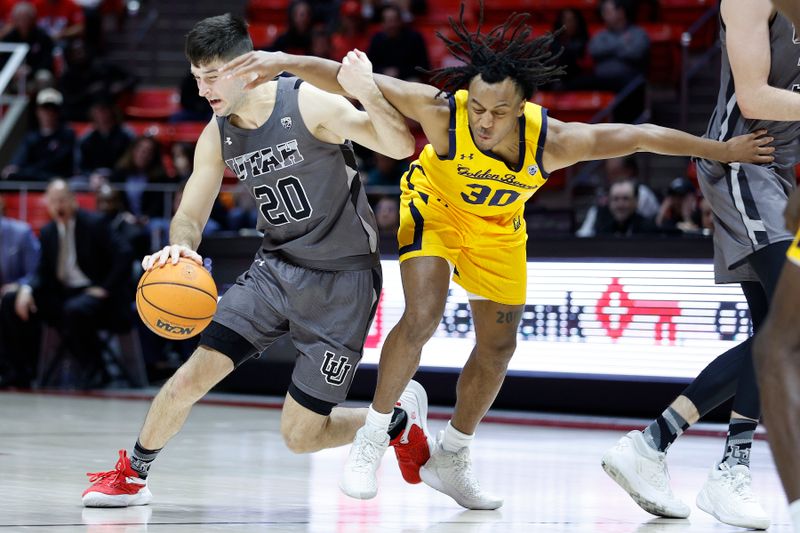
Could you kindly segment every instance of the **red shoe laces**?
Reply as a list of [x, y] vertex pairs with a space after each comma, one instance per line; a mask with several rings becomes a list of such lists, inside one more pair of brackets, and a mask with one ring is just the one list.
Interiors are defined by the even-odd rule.
[[120, 458], [116, 464], [114, 470], [101, 472], [85, 473], [89, 477], [89, 481], [93, 483], [105, 480], [111, 478], [111, 483], [114, 483], [125, 477], [124, 474], [126, 469], [125, 466], [125, 461], [126, 453], [124, 450], [120, 452]]

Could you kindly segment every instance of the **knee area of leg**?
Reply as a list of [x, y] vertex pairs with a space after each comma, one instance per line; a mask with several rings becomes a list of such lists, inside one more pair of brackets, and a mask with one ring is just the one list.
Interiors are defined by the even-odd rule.
[[314, 450], [313, 444], [315, 439], [298, 430], [294, 427], [290, 425], [281, 427], [281, 432], [283, 440], [287, 448], [292, 452], [296, 454], [303, 454], [308, 453]]
[[425, 311], [414, 311], [404, 313], [402, 318], [407, 334], [410, 338], [426, 341], [432, 336], [439, 324], [441, 319], [441, 315], [437, 315], [431, 312]]

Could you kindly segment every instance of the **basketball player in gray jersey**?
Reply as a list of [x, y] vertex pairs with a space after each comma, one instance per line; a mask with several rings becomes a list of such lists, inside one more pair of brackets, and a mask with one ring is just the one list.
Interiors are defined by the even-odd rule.
[[[800, 46], [791, 21], [774, 10], [769, 0], [736, 1], [721, 0], [722, 71], [720, 93], [705, 136], [722, 141], [741, 134], [765, 128], [773, 139], [775, 161], [768, 164], [726, 163], [698, 160], [698, 177], [702, 191], [714, 211], [715, 278], [718, 283], [740, 283], [750, 309], [754, 332], [761, 331], [793, 236], [785, 227], [782, 214], [796, 183], [794, 167], [800, 160], [800, 62]], [[665, 453], [669, 446], [685, 429], [728, 398], [734, 397], [726, 447], [721, 461], [714, 466], [696, 500], [697, 506], [726, 524], [764, 530], [771, 522], [752, 493], [749, 464], [752, 441], [761, 412], [752, 354], [752, 338], [716, 358], [674, 402], [644, 432], [634, 431], [622, 438], [603, 458], [604, 469], [646, 510], [660, 516], [687, 517], [690, 509], [673, 495], [669, 487]], [[789, 431], [788, 427], [771, 425], [771, 434]], [[768, 363], [761, 363], [760, 374], [771, 373]]]
[[[775, 463], [788, 499], [794, 533], [800, 533], [800, 462], [797, 452], [800, 447], [800, 426], [796, 423], [800, 416], [800, 329], [797, 322], [797, 302], [800, 297], [800, 214], [800, 190], [795, 190], [790, 197], [784, 215], [788, 229], [797, 235], [787, 254], [787, 260], [778, 283], [768, 316], [761, 330], [755, 337], [754, 354], [765, 422], [770, 430], [769, 441]], [[773, 4], [792, 21], [796, 29], [800, 26], [800, 0], [773, 0]], [[793, 120], [800, 120], [800, 99], [794, 97], [782, 111]]]
[[[264, 350], [281, 335], [289, 334], [299, 353], [283, 409], [281, 431], [286, 444], [293, 452], [304, 453], [350, 443], [366, 418], [367, 409], [334, 408], [346, 398], [380, 294], [381, 280], [376, 224], [359, 179], [350, 140], [399, 160], [413, 154], [414, 142], [401, 115], [383, 98], [372, 77], [371, 65], [365, 55], [349, 55], [339, 74], [340, 81], [363, 104], [365, 111], [359, 111], [343, 97], [327, 93], [296, 78], [280, 78], [247, 91], [242, 80], [223, 80], [216, 71], [222, 64], [253, 49], [244, 20], [226, 15], [200, 21], [187, 36], [186, 53], [201, 96], [208, 100], [215, 114], [198, 139], [194, 167], [170, 227], [170, 245], [143, 260], [146, 271], [185, 256], [203, 264], [196, 251], [227, 165], [251, 191], [258, 206], [264, 239], [252, 265], [222, 297], [212, 323], [202, 334], [198, 349], [164, 386], [153, 401], [130, 458], [121, 449], [115, 470], [90, 474], [92, 484], [82, 495], [87, 507], [115, 507], [147, 504], [151, 499], [146, 480], [150, 464], [167, 441], [180, 430], [193, 404], [240, 364]], [[394, 426], [384, 438], [401, 437], [413, 423], [403, 409], [425, 409], [424, 390], [412, 383], [398, 410]]]

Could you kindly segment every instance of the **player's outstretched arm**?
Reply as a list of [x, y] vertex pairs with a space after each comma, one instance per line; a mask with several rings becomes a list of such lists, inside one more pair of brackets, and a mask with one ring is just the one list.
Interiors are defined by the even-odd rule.
[[224, 171], [224, 163], [221, 158], [221, 146], [216, 119], [212, 118], [199, 137], [196, 147], [193, 170], [186, 184], [179, 207], [170, 224], [170, 244], [152, 255], [145, 256], [141, 266], [146, 270], [164, 265], [169, 259], [176, 264], [180, 257], [187, 257], [202, 265], [202, 257], [195, 251], [200, 243], [203, 229], [208, 220], [215, 200], [219, 193]]
[[[800, 94], [781, 88], [769, 86], [769, 77], [771, 61], [770, 34], [770, 19], [773, 15], [772, 4], [765, 0], [743, 2], [735, 0], [723, 0], [721, 4], [721, 14], [726, 30], [726, 44], [735, 86], [736, 103], [745, 118], [784, 121], [800, 121]], [[800, 46], [796, 46], [799, 50], [790, 52], [800, 58]]]
[[[244, 88], [252, 88], [268, 81], [283, 72], [289, 72], [325, 91], [336, 94], [349, 95], [337, 79], [342, 63], [311, 56], [303, 56], [274, 52], [253, 51], [235, 58], [221, 67], [220, 72], [225, 76], [240, 77], [248, 82]], [[426, 136], [439, 154], [446, 154], [448, 150], [448, 141], [449, 107], [446, 99], [438, 96], [439, 90], [430, 85], [406, 81], [375, 73], [374, 80], [386, 100], [403, 115], [421, 124]]]
[[625, 124], [598, 124], [566, 123], [550, 119], [543, 161], [544, 167], [549, 172], [583, 161], [612, 158], [639, 152], [648, 152], [666, 155], [691, 156], [724, 162], [767, 163], [772, 162], [774, 148], [767, 145], [773, 140], [764, 129], [753, 133], [735, 137], [725, 142], [702, 138], [680, 131], [650, 124], [635, 125]]
[[[356, 110], [345, 98], [322, 91], [306, 83], [301, 86], [299, 100], [301, 113], [307, 126], [321, 140], [334, 140], [338, 142], [340, 138], [349, 139], [394, 159], [403, 159], [413, 155], [415, 144], [414, 139], [409, 131], [404, 118], [397, 110], [388, 103], [374, 81], [371, 64], [365, 53], [351, 51], [344, 59], [337, 78], [342, 87], [361, 102], [364, 108], [363, 112]], [[335, 135], [332, 139], [326, 133]]]

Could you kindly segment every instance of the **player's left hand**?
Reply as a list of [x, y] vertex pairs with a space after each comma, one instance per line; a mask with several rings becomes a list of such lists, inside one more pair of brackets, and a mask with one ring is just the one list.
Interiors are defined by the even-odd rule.
[[280, 59], [282, 52], [251, 51], [235, 58], [223, 65], [218, 70], [219, 73], [227, 78], [240, 78], [245, 82], [244, 89], [249, 90], [270, 81], [285, 70]]
[[767, 129], [762, 129], [752, 133], [738, 136], [726, 141], [726, 147], [727, 157], [725, 163], [735, 162], [746, 163], [763, 164], [772, 162], [775, 158], [771, 155], [776, 148], [767, 145], [775, 139], [767, 134]]
[[373, 92], [378, 90], [372, 75], [373, 74], [371, 62], [365, 53], [355, 48], [347, 54], [342, 60], [342, 64], [337, 75], [337, 80], [344, 90], [353, 97], [360, 100], [368, 99]]
[[784, 217], [786, 225], [790, 232], [797, 233], [798, 229], [800, 226], [800, 189], [796, 189], [789, 197], [784, 213]]

